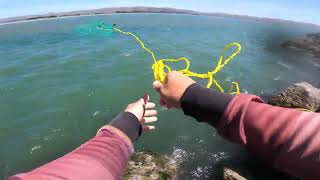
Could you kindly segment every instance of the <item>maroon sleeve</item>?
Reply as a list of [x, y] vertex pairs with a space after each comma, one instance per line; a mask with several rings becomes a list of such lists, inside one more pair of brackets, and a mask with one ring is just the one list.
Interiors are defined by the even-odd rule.
[[233, 98], [224, 112], [217, 125], [218, 132], [224, 137], [236, 143], [241, 144], [260, 158], [277, 168], [303, 179], [320, 179], [320, 113], [304, 112], [293, 109], [282, 108], [273, 106], [263, 103], [261, 99], [257, 96], [240, 94]]
[[16, 175], [9, 178], [9, 180], [108, 180], [116, 180], [120, 179], [124, 171], [128, 161], [133, 152], [133, 146], [129, 138], [123, 132], [116, 128], [107, 125], [100, 129], [95, 137], [68, 154], [58, 159], [40, 167], [30, 172]]

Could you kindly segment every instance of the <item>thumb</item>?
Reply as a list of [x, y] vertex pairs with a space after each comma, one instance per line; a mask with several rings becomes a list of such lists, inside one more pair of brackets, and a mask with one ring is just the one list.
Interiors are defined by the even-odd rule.
[[142, 98], [139, 99], [131, 104], [136, 106], [139, 105], [137, 106], [143, 105], [141, 106], [145, 105], [145, 100]]
[[162, 90], [164, 86], [160, 81], [154, 81], [153, 84], [154, 89], [158, 92], [161, 93]]
[[138, 104], [145, 105], [145, 100], [142, 98], [141, 98], [135, 102]]

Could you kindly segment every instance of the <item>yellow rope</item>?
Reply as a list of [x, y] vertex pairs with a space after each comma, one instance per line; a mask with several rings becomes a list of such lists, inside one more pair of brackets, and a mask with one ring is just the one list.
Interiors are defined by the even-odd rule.
[[[187, 76], [200, 78], [204, 79], [208, 79], [207, 88], [210, 88], [214, 84], [221, 92], [225, 92], [221, 85], [217, 82], [213, 76], [217, 73], [238, 54], [241, 50], [241, 45], [238, 43], [231, 43], [225, 46], [223, 52], [219, 58], [217, 66], [211, 71], [202, 74], [193, 72], [189, 70], [190, 66], [190, 60], [186, 57], [163, 59], [156, 59], [154, 52], [145, 46], [144, 42], [140, 38], [134, 34], [130, 32], [126, 32], [121, 30], [117, 28], [113, 28], [114, 31], [118, 32], [122, 34], [132, 36], [140, 45], [144, 50], [150, 54], [154, 62], [152, 67], [154, 74], [154, 79], [163, 82], [165, 81], [166, 73], [165, 69], [169, 73], [171, 70], [170, 66], [166, 65], [165, 62], [177, 62], [184, 61], [186, 64], [186, 68], [178, 71], [182, 73]], [[239, 82], [232, 82], [229, 91], [230, 94], [240, 94]], [[232, 47], [236, 47], [236, 51], [232, 55], [228, 57], [224, 60], [224, 55], [227, 50]], [[297, 110], [303, 111], [312, 112], [311, 110], [303, 108], [294, 108]], [[106, 29], [100, 26], [100, 29], [110, 32], [111, 29]]]
[[[114, 31], [126, 35], [132, 36], [140, 45], [144, 50], [150, 54], [154, 62], [152, 66], [153, 71], [155, 80], [159, 80], [160, 82], [164, 82], [166, 77], [166, 72], [170, 72], [171, 68], [166, 64], [164, 63], [171, 62], [177, 62], [184, 61], [186, 64], [186, 68], [178, 71], [187, 76], [205, 79], [209, 79], [206, 87], [209, 88], [214, 84], [221, 92], [225, 92], [221, 85], [218, 82], [214, 77], [215, 73], [216, 74], [236, 56], [241, 50], [241, 45], [238, 43], [231, 43], [225, 46], [223, 51], [220, 57], [219, 58], [218, 63], [216, 67], [210, 71], [202, 74], [193, 72], [189, 70], [190, 66], [190, 61], [189, 59], [185, 57], [164, 59], [156, 59], [154, 52], [145, 46], [144, 42], [137, 36], [134, 34], [130, 32], [126, 32], [121, 30], [117, 28], [113, 28]], [[229, 91], [230, 94], [238, 94], [240, 93], [239, 84], [238, 82], [232, 82]], [[223, 56], [225, 56], [225, 52], [232, 47], [236, 47], [236, 51], [230, 56], [226, 58]]]

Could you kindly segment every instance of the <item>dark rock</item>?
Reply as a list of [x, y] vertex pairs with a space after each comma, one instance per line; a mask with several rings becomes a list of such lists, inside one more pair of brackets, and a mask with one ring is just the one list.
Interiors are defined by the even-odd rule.
[[298, 49], [307, 51], [311, 53], [316, 57], [320, 58], [320, 33], [317, 33], [313, 34], [307, 34], [305, 37], [292, 40], [287, 41], [280, 45], [283, 47], [295, 48]]
[[269, 104], [270, 104], [283, 107], [294, 108], [302, 108], [310, 110], [315, 112], [316, 111], [320, 108], [320, 89], [316, 88], [310, 84], [306, 82], [301, 82], [288, 87], [288, 88], [276, 95], [275, 95], [270, 99]]
[[178, 179], [178, 163], [172, 158], [166, 155], [160, 155], [160, 154], [149, 151], [145, 151], [143, 152], [139, 152], [134, 154], [130, 161], [129, 160], [128, 166], [124, 175], [122, 178], [124, 180], [174, 180]]

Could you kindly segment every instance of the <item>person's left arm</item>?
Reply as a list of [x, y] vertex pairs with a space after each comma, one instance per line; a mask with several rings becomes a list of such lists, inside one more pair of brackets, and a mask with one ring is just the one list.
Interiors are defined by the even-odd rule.
[[73, 151], [60, 158], [26, 173], [18, 174], [8, 178], [11, 180], [67, 180], [86, 180], [91, 179], [93, 180], [120, 179], [133, 152], [133, 143], [140, 135], [142, 130], [151, 130], [155, 128], [152, 126], [145, 126], [144, 124], [156, 121], [158, 119], [154, 116], [158, 113], [154, 110], [155, 104], [148, 102], [148, 96], [147, 99], [141, 99], [134, 103], [128, 105], [125, 111], [121, 113], [108, 125], [102, 127], [98, 132], [96, 136]]

